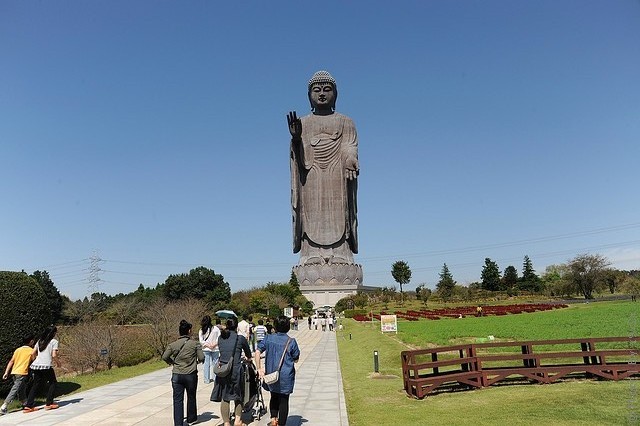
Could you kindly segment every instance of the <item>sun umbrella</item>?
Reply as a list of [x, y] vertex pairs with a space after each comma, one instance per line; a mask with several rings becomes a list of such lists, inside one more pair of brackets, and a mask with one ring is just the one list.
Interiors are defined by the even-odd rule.
[[237, 318], [237, 316], [234, 311], [228, 310], [220, 310], [215, 313], [217, 317], [224, 318], [230, 318], [232, 317]]

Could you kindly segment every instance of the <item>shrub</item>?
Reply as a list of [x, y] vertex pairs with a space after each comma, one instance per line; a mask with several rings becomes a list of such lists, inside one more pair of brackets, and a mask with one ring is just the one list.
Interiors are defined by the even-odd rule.
[[[0, 327], [0, 364], [4, 367], [9, 361], [15, 348], [21, 346], [23, 337], [29, 333], [39, 334], [51, 321], [51, 314], [45, 293], [41, 286], [32, 278], [23, 272], [0, 271], [0, 318], [2, 318], [2, 327]], [[11, 381], [4, 381], [0, 386], [0, 394], [5, 395], [11, 386]]]
[[103, 346], [100, 338], [104, 330], [93, 322], [94, 321], [81, 321], [76, 325], [62, 329], [60, 333], [60, 338], [61, 346], [60, 357], [68, 363], [72, 370], [80, 374], [91, 371], [97, 371], [98, 367], [102, 361], [100, 351]]
[[355, 304], [354, 299], [353, 301], [353, 296], [349, 296], [341, 299], [337, 301], [334, 307], [335, 312], [341, 313], [342, 312], [350, 308], [353, 308]]
[[[148, 331], [148, 326], [124, 326], [112, 325], [95, 321], [82, 321], [76, 325], [62, 328], [60, 338], [62, 347], [61, 356], [73, 371], [79, 374], [109, 369], [115, 366], [119, 367], [137, 365], [154, 357], [154, 349], [145, 342], [144, 337]], [[101, 349], [106, 349], [106, 356], [101, 353]]]
[[149, 346], [153, 348], [156, 355], [161, 356], [169, 343], [178, 338], [178, 327], [180, 320], [184, 319], [193, 324], [195, 332], [202, 317], [207, 311], [204, 301], [192, 299], [182, 300], [171, 302], [162, 299], [158, 299], [148, 304], [141, 314], [141, 319], [149, 326], [144, 329], [147, 331], [142, 338]]
[[[155, 354], [154, 350], [149, 346], [145, 344], [144, 347], [139, 350], [133, 350], [126, 351], [113, 358], [117, 366], [120, 367], [134, 366], [150, 360], [154, 358]], [[137, 342], [140, 343], [144, 342]]]
[[113, 355], [113, 361], [118, 367], [133, 366], [149, 360], [153, 358], [155, 354], [155, 350], [144, 340], [144, 336], [147, 331], [145, 329], [146, 326], [129, 326], [123, 327], [124, 332], [120, 334], [122, 341], [120, 351], [116, 354]]

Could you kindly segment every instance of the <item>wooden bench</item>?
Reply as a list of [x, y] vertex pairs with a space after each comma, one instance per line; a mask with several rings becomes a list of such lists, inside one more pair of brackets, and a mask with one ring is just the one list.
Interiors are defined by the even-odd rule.
[[[597, 338], [480, 343], [406, 351], [401, 352], [404, 388], [407, 394], [421, 399], [439, 388], [455, 386], [477, 388], [489, 386], [514, 376], [535, 382], [548, 384], [569, 376], [598, 377], [609, 380], [621, 380], [640, 373], [640, 337], [605, 337]], [[628, 347], [595, 348], [606, 344]]]
[[[482, 375], [476, 365], [477, 361], [472, 345], [460, 345], [443, 348], [426, 349], [402, 352], [403, 376], [404, 388], [409, 394], [418, 398], [422, 398], [440, 386], [454, 384], [473, 387], [482, 387]], [[443, 370], [443, 367], [457, 367]], [[428, 361], [422, 361], [425, 357]]]

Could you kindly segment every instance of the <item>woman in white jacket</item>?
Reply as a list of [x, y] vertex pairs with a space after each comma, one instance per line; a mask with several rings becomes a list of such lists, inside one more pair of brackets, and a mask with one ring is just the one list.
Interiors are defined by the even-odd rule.
[[199, 340], [204, 352], [205, 358], [203, 370], [204, 374], [204, 383], [207, 384], [211, 383], [215, 377], [212, 379], [211, 372], [212, 368], [219, 358], [218, 342], [218, 338], [220, 335], [220, 330], [217, 326], [213, 326], [211, 320], [210, 316], [207, 315], [202, 318], [201, 324], [201, 328], [199, 331]]

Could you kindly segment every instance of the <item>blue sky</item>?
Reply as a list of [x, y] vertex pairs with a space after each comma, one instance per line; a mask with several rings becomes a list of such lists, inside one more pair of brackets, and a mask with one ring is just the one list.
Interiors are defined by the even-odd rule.
[[391, 263], [403, 259], [414, 271], [409, 288], [421, 283], [434, 287], [444, 262], [461, 285], [478, 280], [486, 257], [521, 271], [523, 256], [529, 255], [537, 272], [583, 253], [601, 253], [621, 269], [640, 269], [640, 198], [638, 194], [640, 146], [640, 2], [631, 0], [575, 1], [354, 1], [350, 2], [82, 1], [45, 2], [8, 0], [0, 3], [0, 270], [48, 270], [60, 291], [75, 299], [89, 294], [90, 257], [95, 253], [101, 258], [98, 289], [112, 295], [163, 282], [167, 276], [204, 264], [224, 276], [234, 291], [288, 279], [297, 258], [292, 252], [287, 112], [309, 113], [305, 84], [316, 70], [328, 69], [338, 81], [338, 110], [355, 120], [360, 140], [359, 217], [359, 263], [363, 264], [365, 285], [392, 285]]

